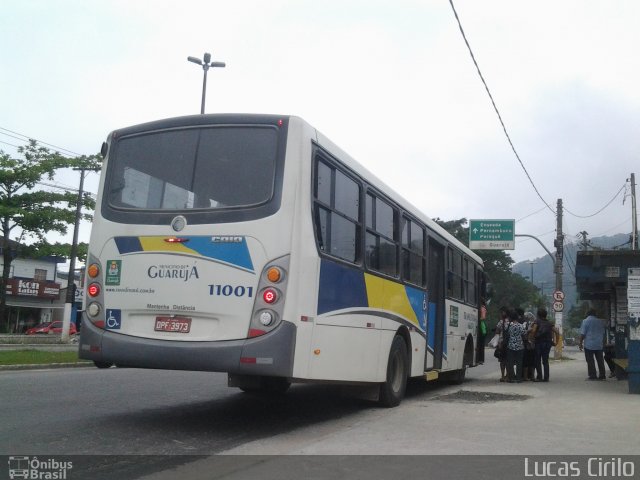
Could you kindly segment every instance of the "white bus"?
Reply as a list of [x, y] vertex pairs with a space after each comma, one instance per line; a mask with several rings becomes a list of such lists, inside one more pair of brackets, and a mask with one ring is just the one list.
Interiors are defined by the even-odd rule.
[[166, 119], [113, 131], [103, 146], [104, 161], [88, 255], [85, 297], [79, 356], [94, 361], [99, 368], [112, 366], [228, 372], [229, 384], [247, 391], [285, 391], [292, 382], [328, 382], [379, 385], [380, 404], [393, 407], [402, 400], [408, 377], [436, 378], [445, 375], [462, 382], [467, 367], [474, 366], [480, 296], [484, 284], [481, 259], [300, 118], [291, 116], [214, 114]]

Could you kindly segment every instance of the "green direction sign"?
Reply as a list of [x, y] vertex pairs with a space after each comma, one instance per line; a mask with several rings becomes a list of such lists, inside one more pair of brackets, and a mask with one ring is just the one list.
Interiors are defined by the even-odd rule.
[[469, 248], [474, 249], [503, 250], [511, 250], [515, 249], [515, 220], [469, 220]]

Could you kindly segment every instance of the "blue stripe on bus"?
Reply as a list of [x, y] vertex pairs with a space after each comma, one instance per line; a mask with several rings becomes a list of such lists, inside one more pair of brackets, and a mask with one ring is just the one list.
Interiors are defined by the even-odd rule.
[[115, 237], [115, 242], [117, 247], [120, 254], [123, 254], [135, 252], [142, 251], [142, 246], [140, 242], [139, 237]]
[[[178, 244], [166, 244], [166, 250], [157, 246], [159, 237], [115, 237], [114, 241], [121, 255], [142, 252], [149, 252], [160, 253], [167, 252], [197, 255], [219, 261], [253, 272], [254, 268], [245, 236], [241, 237], [241, 241], [225, 242], [213, 242], [211, 236], [186, 236], [186, 242]], [[146, 249], [142, 239], [147, 244]]]
[[366, 288], [364, 278], [364, 274], [361, 270], [345, 267], [337, 263], [324, 260], [321, 260], [320, 276], [318, 300], [318, 315], [333, 311], [347, 308], [360, 307], [368, 307], [368, 302]]
[[415, 313], [420, 328], [424, 331], [426, 331], [427, 314], [425, 307], [427, 303], [427, 294], [423, 291], [409, 286], [405, 286], [406, 295], [412, 308]]
[[215, 259], [252, 271], [254, 269], [248, 247], [245, 236], [241, 242], [212, 242], [209, 236], [189, 237], [188, 247], [196, 251], [203, 256]]

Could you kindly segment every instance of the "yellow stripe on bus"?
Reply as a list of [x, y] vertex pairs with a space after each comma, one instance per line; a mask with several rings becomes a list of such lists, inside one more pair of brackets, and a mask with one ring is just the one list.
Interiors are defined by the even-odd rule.
[[166, 237], [139, 237], [140, 243], [144, 251], [173, 252], [192, 254], [199, 255], [196, 251], [186, 247], [183, 243], [171, 243], [163, 241]]
[[409, 301], [404, 285], [372, 275], [365, 273], [365, 281], [369, 307], [393, 312], [405, 318], [418, 326], [418, 320], [414, 311]]

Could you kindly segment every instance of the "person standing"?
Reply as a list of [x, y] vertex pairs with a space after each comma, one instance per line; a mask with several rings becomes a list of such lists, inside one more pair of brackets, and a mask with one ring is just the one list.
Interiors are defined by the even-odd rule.
[[526, 331], [523, 324], [520, 322], [520, 318], [517, 311], [511, 311], [509, 315], [510, 322], [506, 331], [507, 339], [507, 382], [512, 383], [521, 383], [523, 375], [523, 360], [524, 348], [523, 335]]
[[[588, 376], [587, 380], [606, 380], [606, 374], [603, 356], [603, 342], [605, 331], [604, 321], [597, 317], [595, 309], [590, 309], [587, 313], [587, 317], [583, 320], [580, 328], [579, 347], [581, 351], [584, 350], [588, 371]], [[597, 361], [599, 376], [596, 376], [596, 370], [595, 363]]]
[[533, 380], [537, 382], [549, 382], [549, 354], [552, 346], [555, 345], [554, 338], [557, 338], [557, 331], [547, 318], [547, 310], [540, 307], [537, 311], [537, 317], [530, 335], [529, 339], [534, 342], [535, 348], [535, 360], [536, 378]]
[[535, 371], [535, 345], [533, 341], [529, 339], [529, 337], [535, 323], [536, 316], [531, 312], [526, 312], [524, 316], [524, 322], [523, 324], [526, 330], [527, 341], [525, 343], [525, 348], [523, 360], [523, 380], [528, 381], [533, 381], [535, 377], [534, 373]]
[[500, 312], [500, 317], [501, 317], [496, 326], [495, 332], [498, 336], [499, 334], [498, 345], [495, 350], [494, 355], [498, 360], [499, 362], [501, 374], [500, 382], [504, 382], [508, 379], [505, 374], [506, 368], [506, 350], [505, 333], [509, 325], [509, 309], [506, 307], [501, 307]]
[[478, 364], [484, 364], [485, 346], [485, 342], [487, 331], [486, 320], [487, 310], [486, 305], [484, 299], [482, 299], [480, 308], [479, 313], [479, 320], [478, 331], [476, 362]]

